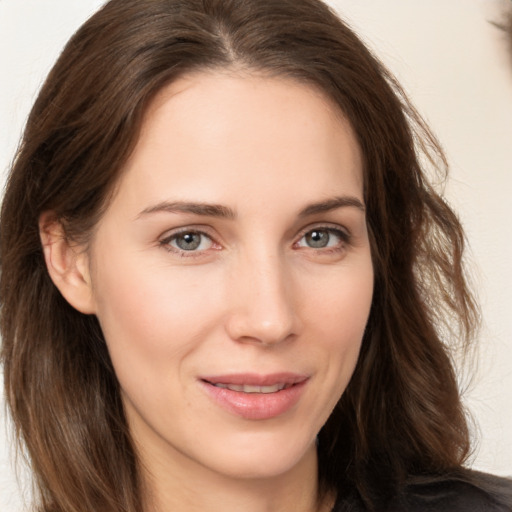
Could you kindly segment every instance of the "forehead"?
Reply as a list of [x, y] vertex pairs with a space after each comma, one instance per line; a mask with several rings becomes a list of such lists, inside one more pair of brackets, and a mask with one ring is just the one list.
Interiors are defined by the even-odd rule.
[[121, 184], [129, 182], [133, 191], [144, 192], [144, 182], [159, 180], [161, 187], [178, 193], [192, 183], [202, 193], [219, 185], [218, 189], [240, 195], [267, 194], [272, 185], [293, 189], [300, 195], [322, 194], [338, 180], [350, 181], [351, 193], [362, 192], [362, 174], [360, 150], [350, 125], [336, 105], [315, 87], [284, 78], [222, 72], [202, 72], [184, 76], [161, 90], [147, 109], [137, 144], [127, 164]]

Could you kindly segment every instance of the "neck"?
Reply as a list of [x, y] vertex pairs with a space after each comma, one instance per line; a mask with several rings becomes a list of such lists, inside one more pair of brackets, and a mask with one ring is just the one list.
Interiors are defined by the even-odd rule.
[[257, 512], [330, 512], [334, 501], [332, 495], [319, 501], [318, 492], [317, 461], [316, 448], [313, 444], [298, 464], [285, 473], [264, 478], [244, 478], [216, 473], [178, 453], [173, 454], [172, 461], [163, 456], [149, 458], [151, 464], [147, 465], [148, 457], [142, 457], [143, 465], [146, 469], [145, 482], [146, 493], [145, 510], [153, 512], [169, 512], [177, 510], [184, 512]]

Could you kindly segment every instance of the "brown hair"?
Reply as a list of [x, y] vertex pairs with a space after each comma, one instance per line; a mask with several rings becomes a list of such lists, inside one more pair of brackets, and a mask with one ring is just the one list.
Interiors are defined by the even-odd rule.
[[460, 468], [469, 450], [467, 425], [448, 348], [454, 332], [462, 344], [471, 337], [477, 315], [462, 272], [463, 232], [455, 215], [428, 182], [420, 161], [444, 180], [445, 161], [438, 144], [406, 100], [399, 86], [356, 36], [327, 6], [316, 0], [111, 0], [76, 33], [64, 50], [43, 87], [28, 120], [22, 143], [11, 171], [1, 214], [1, 326], [6, 395], [19, 437], [26, 445], [40, 493], [40, 511], [143, 511], [138, 461], [125, 420], [117, 382], [96, 317], [80, 314], [63, 299], [48, 276], [39, 239], [38, 220], [42, 212], [53, 211], [70, 239], [85, 239], [98, 221], [134, 144], [148, 103], [162, 87], [190, 70], [236, 67], [314, 84], [338, 105], [355, 129], [364, 159], [365, 200], [375, 274], [375, 293], [360, 357], [352, 381], [319, 436], [320, 483], [349, 499], [363, 501], [368, 508], [381, 507], [410, 476], [443, 474]]
[[505, 13], [503, 25], [502, 26], [506, 34], [507, 42], [508, 44], [509, 56], [512, 60], [512, 6], [509, 5], [508, 11]]

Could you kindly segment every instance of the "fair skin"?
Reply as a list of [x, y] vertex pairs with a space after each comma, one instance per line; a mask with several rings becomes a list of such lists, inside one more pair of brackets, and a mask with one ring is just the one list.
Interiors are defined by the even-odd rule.
[[148, 511], [271, 512], [329, 510], [333, 501], [317, 504], [317, 477], [316, 436], [348, 384], [356, 363], [372, 299], [373, 272], [365, 217], [361, 155], [349, 123], [324, 96], [311, 87], [284, 79], [206, 71], [183, 77], [161, 91], [148, 109], [139, 140], [110, 203], [86, 251], [67, 243], [49, 217], [41, 219], [41, 234], [50, 275], [68, 301], [76, 308], [99, 319], [119, 382], [129, 424], [144, 470]]

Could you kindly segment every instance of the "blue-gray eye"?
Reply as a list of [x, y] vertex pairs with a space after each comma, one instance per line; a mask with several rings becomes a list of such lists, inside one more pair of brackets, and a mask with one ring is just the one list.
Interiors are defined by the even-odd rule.
[[204, 234], [199, 232], [190, 231], [188, 232], [184, 232], [173, 235], [168, 239], [168, 244], [172, 247], [178, 250], [190, 252], [191, 251], [205, 250], [211, 247], [212, 243], [211, 239]]
[[330, 233], [324, 230], [315, 230], [310, 232], [305, 235], [305, 239], [308, 246], [314, 248], [322, 248], [327, 247], [330, 240]]
[[321, 249], [339, 246], [342, 242], [346, 240], [347, 235], [340, 230], [332, 228], [317, 228], [311, 230], [304, 235], [299, 242], [299, 247], [307, 247], [315, 249]]

